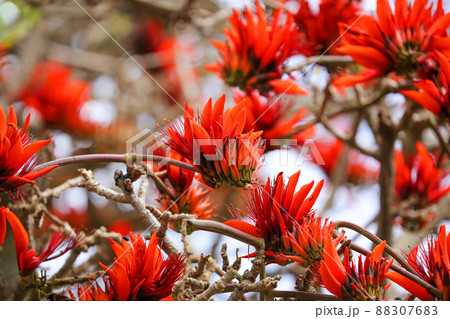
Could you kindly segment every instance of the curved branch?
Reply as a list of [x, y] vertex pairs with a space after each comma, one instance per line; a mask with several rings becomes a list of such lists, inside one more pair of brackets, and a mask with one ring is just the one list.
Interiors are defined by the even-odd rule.
[[[356, 224], [350, 222], [344, 221], [335, 222], [337, 228], [342, 228], [342, 227], [350, 229], [362, 235], [370, 240], [376, 244], [380, 244], [383, 240], [374, 234], [373, 234], [362, 227]], [[418, 275], [416, 271], [408, 264], [406, 260], [399, 255], [393, 248], [386, 244], [385, 251], [394, 258], [397, 262], [414, 275]]]
[[184, 169], [192, 171], [197, 172], [194, 166], [184, 162], [169, 158], [161, 156], [141, 154], [90, 154], [86, 155], [80, 155], [68, 157], [63, 158], [41, 164], [35, 167], [34, 171], [40, 170], [50, 166], [56, 165], [63, 166], [75, 164], [95, 162], [114, 162], [127, 164], [131, 162], [141, 161], [164, 162], [170, 165], [176, 166]]
[[243, 232], [221, 223], [213, 221], [207, 220], [187, 220], [187, 224], [197, 229], [215, 232], [218, 233], [223, 234], [240, 241], [255, 247], [255, 248], [259, 248], [264, 244], [263, 240], [253, 236], [247, 234]]

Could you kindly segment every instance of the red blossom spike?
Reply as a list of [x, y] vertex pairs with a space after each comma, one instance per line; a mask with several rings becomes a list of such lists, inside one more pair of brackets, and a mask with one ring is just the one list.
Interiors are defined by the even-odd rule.
[[316, 131], [314, 125], [300, 131], [298, 131], [297, 127], [300, 121], [304, 119], [306, 115], [306, 108], [299, 108], [295, 113], [287, 118], [285, 115], [289, 113], [294, 104], [292, 100], [289, 100], [280, 95], [273, 94], [261, 95], [258, 91], [254, 90], [246, 93], [237, 89], [233, 91], [235, 102], [242, 102], [245, 98], [246, 104], [245, 131], [262, 131], [261, 137], [267, 141], [266, 151], [272, 150], [279, 147], [279, 142], [271, 140], [282, 139], [296, 139], [298, 145], [302, 145], [306, 140], [314, 137]]
[[110, 278], [112, 288], [114, 291], [114, 300], [124, 301], [127, 300], [160, 300], [169, 297], [174, 284], [181, 278], [184, 272], [184, 257], [182, 254], [169, 256], [167, 259], [163, 260], [162, 253], [157, 245], [158, 241], [155, 230], [150, 239], [148, 245], [146, 245], [141, 235], [135, 236], [131, 233], [129, 235], [131, 241], [131, 245], [124, 240], [121, 245], [111, 240], [111, 244], [117, 257], [113, 265], [109, 268], [101, 263], [100, 264]]
[[[405, 159], [401, 151], [396, 150], [394, 163], [396, 172], [395, 181], [395, 191], [397, 204], [407, 200], [409, 201], [409, 206], [414, 210], [419, 210], [427, 207], [431, 204], [437, 202], [450, 191], [450, 186], [445, 181], [446, 176], [448, 175], [446, 171], [437, 167], [438, 165], [437, 160], [432, 156], [421, 142], [417, 142], [416, 145], [417, 154], [411, 155]], [[423, 228], [433, 217], [432, 212], [426, 216], [423, 216], [421, 220], [410, 221], [399, 215], [399, 219], [400, 224], [409, 229]]]
[[450, 120], [450, 65], [449, 58], [438, 51], [435, 51], [436, 59], [440, 67], [438, 76], [433, 78], [433, 80], [425, 79], [420, 79], [414, 82], [415, 86], [421, 91], [407, 90], [402, 90], [401, 93], [408, 98], [409, 98], [418, 103], [431, 112], [436, 115]]
[[22, 276], [26, 276], [35, 269], [42, 263], [59, 257], [61, 256], [78, 245], [84, 237], [84, 234], [73, 236], [73, 234], [65, 235], [64, 231], [61, 227], [57, 232], [52, 233], [48, 241], [41, 254], [37, 256], [37, 251], [33, 249], [28, 250], [29, 242], [29, 237], [27, 232], [22, 224], [15, 214], [3, 207], [0, 207], [0, 245], [3, 241], [6, 229], [6, 219], [13, 230], [16, 248], [17, 261], [20, 273]]
[[[404, 76], [409, 78], [420, 77], [429, 78], [435, 70], [436, 49], [449, 59], [450, 55], [450, 48], [447, 35], [447, 29], [450, 24], [450, 13], [443, 15], [442, 2], [438, 2], [437, 8], [433, 9], [433, 3], [421, 0], [416, 0], [409, 3], [405, 0], [396, 1], [395, 12], [392, 11], [388, 0], [377, 0], [377, 18], [363, 15], [356, 24], [352, 25], [345, 23], [341, 24], [341, 30], [343, 45], [336, 50], [340, 53], [350, 55], [355, 61], [375, 74], [386, 75], [392, 72], [398, 76]], [[352, 86], [357, 84], [364, 78], [358, 77], [349, 78], [344, 77], [337, 80], [337, 85], [347, 85]]]
[[286, 59], [294, 54], [293, 48], [297, 33], [296, 26], [290, 13], [283, 13], [286, 22], [282, 23], [280, 17], [282, 13], [280, 8], [276, 9], [270, 22], [266, 17], [265, 13], [259, 2], [255, 3], [256, 8], [254, 14], [247, 8], [242, 15], [235, 9], [233, 15], [228, 18], [232, 27], [224, 30], [226, 42], [213, 41], [212, 44], [218, 49], [221, 59], [214, 64], [206, 65], [205, 69], [219, 74], [228, 85], [245, 90], [251, 90], [255, 89], [265, 93], [272, 90], [277, 93], [303, 95], [309, 93], [291, 79], [281, 79], [283, 73], [282, 69]]
[[17, 126], [17, 118], [11, 105], [9, 112], [7, 121], [5, 115], [2, 109], [0, 109], [0, 192], [6, 192], [12, 196], [15, 192], [19, 198], [22, 194], [21, 186], [25, 184], [35, 184], [33, 180], [46, 174], [58, 166], [56, 165], [37, 171], [32, 171], [40, 160], [38, 153], [41, 149], [50, 143], [51, 139], [40, 141], [32, 142], [27, 130], [29, 121], [29, 117], [27, 117], [24, 128], [20, 131]]
[[294, 51], [306, 56], [311, 56], [324, 54], [335, 55], [340, 53], [336, 50], [341, 44], [339, 29], [339, 23], [344, 23], [350, 25], [354, 23], [358, 18], [361, 11], [360, 0], [323, 0], [317, 1], [319, 5], [318, 10], [311, 10], [308, 0], [285, 0], [282, 2], [296, 2], [298, 10], [294, 12], [294, 19], [299, 31], [295, 42]]
[[246, 101], [245, 100], [224, 112], [225, 95], [215, 103], [211, 113], [211, 102], [208, 102], [201, 116], [195, 116], [190, 106], [186, 104], [184, 120], [168, 124], [167, 128], [161, 131], [169, 138], [166, 144], [188, 162], [193, 164], [202, 177], [204, 183], [213, 188], [219, 188], [225, 183], [238, 187], [244, 187], [248, 184], [254, 182], [254, 175], [260, 165], [259, 161], [264, 151], [265, 145], [260, 136], [263, 133], [250, 131], [244, 134]]
[[45, 122], [46, 126], [59, 129], [85, 134], [93, 132], [96, 128], [94, 124], [83, 120], [80, 115], [80, 111], [83, 104], [89, 100], [90, 88], [89, 83], [74, 79], [71, 79], [71, 69], [55, 61], [45, 61], [36, 65], [19, 95], [19, 97], [28, 107], [37, 111]]
[[324, 257], [324, 249], [330, 239], [335, 247], [340, 243], [344, 235], [343, 233], [335, 239], [331, 239], [334, 231], [335, 223], [329, 222], [327, 218], [322, 226], [322, 217], [316, 218], [313, 213], [300, 224], [295, 224], [295, 231], [289, 233], [288, 239], [295, 253], [294, 255], [282, 255], [287, 258], [299, 262], [302, 267], [312, 267], [313, 271], [318, 272], [317, 268]]
[[104, 286], [104, 289], [101, 288], [97, 282], [90, 281], [90, 283], [83, 286], [77, 286], [76, 295], [71, 291], [67, 292], [72, 300], [83, 301], [114, 301], [114, 292], [111, 286], [109, 279], [102, 277]]
[[[379, 164], [374, 161], [374, 163], [370, 162], [367, 156], [358, 152], [358, 151], [352, 148], [348, 150], [347, 160], [344, 173], [345, 181], [355, 184], [366, 183], [377, 181], [379, 176]], [[321, 156], [314, 156], [313, 159], [324, 171], [330, 178], [339, 166], [339, 162], [344, 154], [346, 148], [346, 144], [335, 137], [328, 137], [316, 140], [315, 143]]]
[[[442, 293], [442, 297], [438, 300], [450, 301], [450, 264], [449, 260], [450, 250], [450, 234], [446, 234], [446, 228], [443, 224], [439, 229], [438, 238], [430, 237], [426, 243], [422, 241], [420, 245], [411, 250], [407, 257], [408, 264], [427, 282], [438, 289]], [[413, 295], [422, 300], [428, 301], [437, 299], [430, 295], [427, 290], [416, 283], [396, 272], [389, 272], [387, 277], [407, 290]]]
[[[315, 218], [311, 214], [311, 209], [312, 205], [318, 197], [323, 181], [319, 182], [309, 200], [312, 204], [306, 209], [301, 210], [302, 201], [308, 194], [314, 183], [313, 181], [310, 188], [306, 192], [304, 187], [298, 192], [293, 195], [300, 173], [300, 171], [291, 177], [286, 186], [283, 180], [283, 173], [279, 173], [273, 184], [269, 178], [264, 187], [259, 185], [254, 185], [251, 191], [251, 195], [246, 204], [247, 206], [245, 211], [238, 210], [233, 208], [229, 209], [231, 213], [237, 220], [224, 222], [225, 224], [256, 237], [263, 238], [265, 242], [266, 254], [266, 263], [277, 262], [275, 263], [285, 264], [296, 259], [290, 256], [296, 256], [295, 248], [290, 238], [294, 235], [295, 239], [305, 223], [305, 229], [310, 229], [308, 222], [314, 224], [311, 220]], [[317, 241], [321, 241], [321, 238], [310, 238], [308, 233], [307, 242], [314, 242], [311, 246], [315, 246]], [[298, 212], [301, 212], [302, 218], [295, 220]], [[332, 227], [323, 231], [325, 232], [332, 228]], [[322, 236], [321, 231], [317, 235]], [[320, 249], [316, 245], [315, 249]], [[307, 231], [302, 234], [306, 235]]]
[[330, 236], [324, 248], [324, 256], [319, 268], [319, 272], [316, 273], [317, 279], [330, 292], [342, 299], [351, 300], [369, 300], [374, 301], [379, 300], [383, 300], [385, 291], [390, 286], [385, 283], [386, 274], [393, 261], [387, 262], [382, 256], [386, 242], [383, 242], [375, 247], [372, 253], [367, 253], [364, 264], [360, 254], [357, 268], [355, 264], [349, 257], [348, 250], [346, 247], [343, 262], [340, 258]]

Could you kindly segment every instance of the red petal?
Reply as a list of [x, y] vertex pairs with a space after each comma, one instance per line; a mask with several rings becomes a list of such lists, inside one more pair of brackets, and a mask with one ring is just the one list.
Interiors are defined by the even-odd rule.
[[257, 227], [248, 223], [241, 221], [233, 220], [235, 221], [228, 221], [224, 223], [226, 225], [243, 232], [250, 235], [258, 238], [262, 238], [262, 236], [259, 231]]
[[398, 273], [394, 272], [389, 272], [384, 276], [387, 278], [393, 281], [405, 289], [418, 298], [424, 301], [432, 301], [430, 293], [423, 287], [409, 279]]
[[276, 80], [272, 80], [268, 82], [273, 88], [274, 92], [277, 93], [284, 94], [301, 95], [305, 95], [309, 94], [309, 92], [298, 85], [295, 81], [291, 80], [288, 80], [278, 79]]

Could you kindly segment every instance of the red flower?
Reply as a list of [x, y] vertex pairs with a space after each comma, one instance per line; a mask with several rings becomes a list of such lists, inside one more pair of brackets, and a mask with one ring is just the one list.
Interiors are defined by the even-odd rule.
[[[207, 195], [213, 190], [211, 189], [204, 190], [200, 185], [194, 183], [194, 178], [195, 172], [170, 165], [158, 165], [156, 162], [153, 166], [153, 172], [161, 172], [166, 171], [165, 175], [161, 178], [167, 188], [171, 191], [172, 197], [160, 189], [160, 197], [158, 201], [162, 207], [162, 211], [170, 210], [174, 214], [192, 214], [196, 215], [198, 219], [210, 219], [214, 217], [213, 213], [216, 207], [212, 205], [212, 203]], [[163, 148], [159, 148], [151, 152], [155, 155], [159, 155], [178, 160], [182, 160], [181, 156], [170, 150], [166, 150], [165, 155]], [[181, 232], [181, 222], [170, 225], [171, 229]], [[195, 230], [188, 226], [188, 234]]]
[[236, 9], [233, 15], [229, 17], [231, 28], [223, 30], [227, 40], [223, 42], [213, 40], [212, 43], [219, 51], [221, 58], [217, 63], [204, 66], [208, 70], [220, 74], [226, 83], [233, 87], [238, 87], [242, 90], [256, 89], [263, 93], [270, 91], [289, 94], [308, 94], [292, 79], [281, 79], [283, 72], [282, 67], [287, 58], [293, 54], [292, 48], [295, 42], [295, 37], [297, 33], [296, 27], [291, 14], [287, 12], [284, 23], [280, 8], [276, 9], [273, 15], [271, 23], [266, 19], [264, 10], [257, 1], [256, 6], [256, 13], [252, 13], [247, 7], [242, 16]]
[[81, 301], [114, 301], [114, 292], [111, 286], [109, 279], [103, 278], [105, 288], [104, 290], [95, 282], [91, 281], [89, 285], [85, 284], [84, 287], [80, 286], [77, 287], [77, 296], [76, 298], [72, 291], [67, 291], [71, 299]]
[[149, 68], [158, 71], [164, 71], [164, 69], [173, 67], [175, 63], [175, 38], [166, 34], [163, 24], [160, 20], [147, 20], [146, 22], [142, 23], [134, 33], [133, 38], [136, 53], [141, 54], [156, 53], [158, 54], [153, 56], [156, 65], [161, 66], [156, 68]]
[[[290, 242], [289, 232], [296, 233], [296, 224], [301, 226], [310, 213], [323, 185], [323, 180], [318, 183], [310, 196], [307, 197], [314, 185], [314, 181], [301, 187], [299, 191], [295, 193], [295, 189], [300, 175], [300, 171], [290, 177], [286, 187], [283, 180], [283, 173], [280, 172], [272, 185], [269, 177], [264, 187], [258, 185], [253, 188], [250, 199], [247, 203], [247, 208], [245, 212], [234, 209], [231, 213], [239, 220], [227, 221], [226, 224], [234, 228], [256, 237], [264, 239], [266, 251], [266, 262], [270, 263], [274, 262], [284, 266], [289, 260], [283, 255], [295, 255], [295, 251]], [[251, 257], [255, 254], [252, 254], [245, 257]], [[250, 223], [245, 221], [247, 219]]]
[[[345, 181], [357, 184], [361, 182], [366, 182], [375, 181], [378, 179], [379, 171], [379, 167], [369, 165], [367, 156], [366, 156], [351, 148], [348, 150], [347, 161], [345, 165], [345, 171], [344, 175]], [[320, 157], [314, 157], [312, 158], [325, 172], [328, 176], [332, 176], [334, 172], [338, 169], [340, 161], [346, 148], [346, 144], [334, 137], [332, 137], [325, 139], [316, 141], [316, 145], [319, 149]]]
[[[6, 219], [13, 230], [16, 248], [18, 267], [22, 276], [28, 275], [42, 263], [57, 258], [61, 256], [78, 245], [78, 243], [84, 238], [81, 236], [75, 236], [65, 235], [63, 228], [52, 234], [40, 255], [36, 256], [37, 251], [34, 249], [28, 249], [29, 243], [29, 237], [27, 232], [20, 221], [14, 213], [3, 207], [0, 207], [0, 244], [3, 242], [6, 231]], [[55, 251], [62, 249], [62, 250], [55, 255]]]
[[111, 239], [110, 241], [117, 258], [111, 269], [100, 263], [100, 265], [110, 277], [111, 284], [115, 294], [115, 300], [123, 301], [130, 300], [160, 300], [169, 297], [174, 284], [181, 278], [184, 272], [184, 258], [182, 254], [169, 256], [167, 259], [163, 260], [161, 251], [157, 245], [158, 241], [155, 230], [147, 246], [139, 233], [137, 237], [130, 233], [131, 245], [125, 240], [122, 240], [122, 246]]
[[319, 270], [321, 282], [328, 291], [342, 299], [349, 300], [368, 300], [370, 301], [383, 300], [385, 291], [390, 285], [385, 283], [386, 273], [392, 264], [394, 260], [392, 260], [388, 263], [382, 256], [386, 243], [385, 241], [376, 246], [371, 253], [367, 253], [364, 264], [360, 254], [357, 268], [353, 260], [349, 260], [348, 248], [345, 249], [344, 263], [340, 259], [335, 246], [332, 244], [331, 237], [325, 244], [323, 260]]
[[237, 89], [234, 93], [236, 103], [240, 103], [244, 99], [246, 99], [246, 122], [244, 130], [248, 131], [252, 130], [257, 131], [263, 131], [261, 136], [268, 144], [266, 151], [276, 148], [271, 141], [273, 139], [296, 139], [298, 144], [303, 144], [305, 140], [313, 137], [315, 133], [315, 127], [311, 126], [303, 130], [298, 131], [297, 127], [306, 114], [306, 108], [300, 108], [292, 115], [285, 119], [293, 104], [279, 96], [269, 94], [265, 96], [260, 95], [258, 91], [254, 90], [247, 94]]
[[[164, 89], [162, 97], [173, 105], [174, 101], [181, 101], [183, 96], [183, 88], [181, 84], [180, 70], [177, 66], [177, 52], [183, 52], [183, 57], [191, 57], [193, 48], [189, 45], [166, 33], [164, 26], [160, 20], [152, 19], [139, 25], [132, 35], [132, 41], [134, 45], [135, 53], [143, 55], [142, 59], [146, 63], [148, 71], [159, 76], [158, 81], [160, 80]], [[195, 70], [189, 69], [190, 80], [197, 80], [197, 74]], [[182, 72], [183, 81], [187, 81], [185, 66]]]
[[[442, 292], [442, 297], [438, 299], [450, 301], [450, 234], [446, 235], [446, 228], [443, 224], [440, 228], [437, 239], [430, 238], [425, 247], [423, 241], [420, 248], [416, 246], [408, 255], [407, 260], [410, 266], [427, 282], [435, 287]], [[422, 300], [427, 301], [433, 300], [432, 296], [428, 293], [426, 289], [400, 274], [395, 272], [388, 272], [386, 277], [398, 284], [415, 296]]]
[[80, 117], [80, 110], [83, 104], [89, 100], [90, 87], [88, 83], [77, 80], [70, 80], [72, 70], [64, 66], [57, 62], [47, 61], [36, 65], [20, 94], [20, 98], [27, 106], [37, 110], [45, 122], [46, 126], [71, 131], [85, 133], [94, 128], [93, 124], [89, 124]]
[[184, 159], [193, 164], [202, 177], [203, 181], [212, 188], [220, 188], [225, 182], [233, 186], [242, 187], [253, 182], [253, 176], [259, 165], [259, 160], [264, 151], [265, 146], [260, 137], [262, 132], [250, 132], [243, 134], [246, 121], [245, 100], [224, 112], [225, 96], [223, 96], [215, 103], [213, 108], [211, 98], [207, 103], [201, 116], [195, 116], [192, 108], [186, 104], [183, 120], [169, 124], [163, 132], [168, 138], [167, 145], [180, 154]]
[[[343, 30], [348, 30], [342, 36], [344, 43], [342, 47], [336, 50], [341, 53], [350, 55], [354, 61], [368, 69], [368, 75], [364, 80], [372, 79], [393, 72], [397, 75], [413, 78], [420, 74], [426, 77], [435, 69], [434, 53], [436, 49], [450, 57], [450, 44], [446, 29], [450, 23], [450, 14], [444, 14], [441, 0], [437, 3], [437, 8], [433, 11], [432, 4], [428, 5], [429, 1], [425, 0], [416, 0], [408, 4], [408, 0], [396, 0], [395, 15], [392, 11], [388, 0], [377, 0], [377, 13], [378, 19], [365, 15], [360, 18], [356, 26], [342, 25]], [[363, 79], [358, 74], [355, 78], [343, 77], [338, 81], [347, 86], [355, 85]]]
[[[306, 220], [301, 224], [295, 224], [295, 232], [291, 232], [288, 234], [290, 243], [292, 245], [292, 249], [295, 253], [295, 255], [284, 255], [282, 256], [299, 263], [303, 267], [311, 267], [316, 270], [323, 258], [324, 253], [323, 251], [327, 241], [331, 239], [334, 231], [335, 225], [334, 223], [330, 222], [326, 219], [323, 226], [321, 217], [315, 218], [314, 213], [304, 219]], [[343, 233], [338, 237], [331, 240], [336, 247], [341, 241], [344, 235]]]
[[401, 91], [402, 94], [420, 104], [435, 115], [450, 119], [450, 64], [448, 58], [436, 50], [436, 59], [439, 65], [439, 72], [438, 77], [435, 77], [434, 81], [426, 79], [420, 79], [414, 83], [417, 88], [422, 91], [406, 90]]
[[120, 218], [122, 219], [116, 219], [108, 225], [107, 230], [110, 232], [115, 232], [121, 234], [122, 236], [126, 236], [129, 232], [134, 230], [134, 227], [132, 223], [126, 219], [124, 218]]
[[416, 209], [424, 208], [428, 205], [437, 201], [450, 191], [450, 185], [446, 185], [443, 181], [447, 174], [440, 169], [436, 167], [436, 161], [429, 153], [423, 144], [420, 141], [416, 143], [417, 155], [408, 159], [407, 164], [401, 151], [396, 151], [395, 156], [395, 169], [396, 173], [395, 182], [395, 191], [399, 202], [407, 199], [412, 200], [411, 205]]
[[13, 192], [18, 191], [18, 195], [21, 195], [21, 187], [25, 184], [36, 184], [33, 180], [46, 174], [58, 166], [57, 165], [48, 167], [38, 171], [32, 171], [39, 161], [41, 157], [36, 155], [41, 149], [51, 142], [51, 139], [41, 141], [31, 142], [31, 137], [27, 131], [30, 120], [30, 114], [26, 119], [23, 127], [20, 131], [17, 125], [17, 118], [11, 105], [7, 119], [2, 109], [0, 109], [0, 192], [8, 192], [11, 196]]
[[307, 56], [312, 55], [319, 55], [323, 53], [333, 55], [340, 53], [335, 50], [340, 46], [339, 23], [343, 23], [351, 26], [358, 18], [360, 9], [359, 0], [324, 0], [320, 1], [319, 11], [315, 13], [310, 9], [308, 0], [296, 0], [299, 5], [298, 11], [294, 15], [296, 24], [303, 35], [300, 44], [299, 53]]

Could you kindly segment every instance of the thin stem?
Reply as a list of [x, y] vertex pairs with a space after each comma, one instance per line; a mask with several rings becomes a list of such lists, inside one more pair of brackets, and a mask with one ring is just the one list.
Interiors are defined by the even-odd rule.
[[243, 232], [221, 223], [213, 221], [207, 220], [187, 220], [187, 224], [197, 229], [205, 230], [223, 234], [240, 241], [255, 247], [255, 248], [259, 248], [264, 244], [263, 240], [253, 236], [247, 234]]
[[450, 149], [447, 141], [446, 143], [440, 132], [435, 118], [434, 117], [430, 117], [430, 126], [433, 131], [438, 139], [439, 142], [444, 152], [450, 157]]
[[147, 165], [147, 171], [150, 178], [154, 181], [156, 186], [157, 186], [158, 190], [163, 192], [169, 196], [171, 200], [174, 200], [174, 202], [177, 198], [158, 175], [154, 173], [150, 165]]
[[134, 163], [137, 161], [146, 161], [161, 162], [163, 161], [168, 164], [192, 171], [197, 172], [194, 166], [184, 162], [168, 158], [161, 156], [141, 154], [89, 154], [87, 155], [80, 155], [63, 158], [41, 164], [35, 167], [34, 171], [40, 170], [50, 166], [56, 165], [63, 166], [75, 164], [95, 162], [112, 162], [123, 163], [127, 164], [130, 163]]

